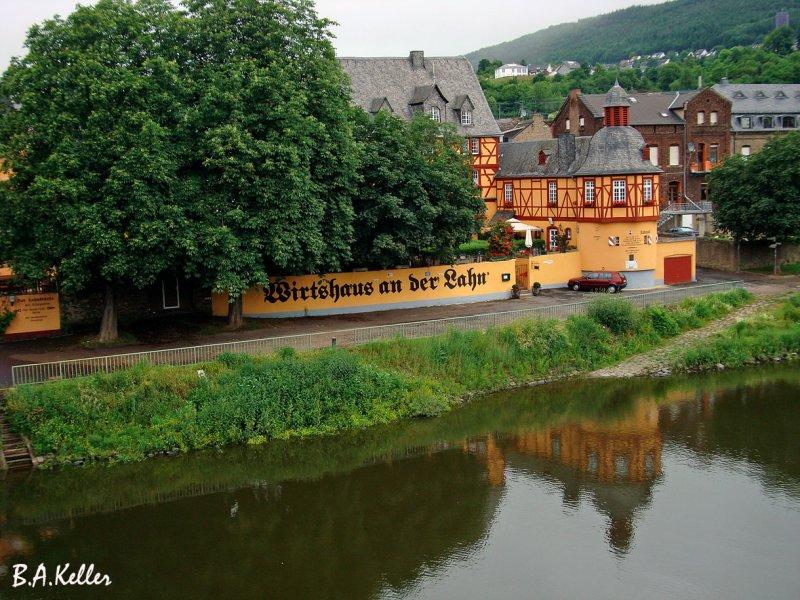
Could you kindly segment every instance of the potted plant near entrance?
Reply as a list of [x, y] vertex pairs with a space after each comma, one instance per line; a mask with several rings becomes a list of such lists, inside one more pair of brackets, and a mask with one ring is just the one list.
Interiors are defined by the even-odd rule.
[[538, 282], [534, 282], [531, 291], [533, 296], [539, 296], [541, 291], [541, 286], [540, 282], [536, 281]]
[[514, 299], [519, 299], [520, 297], [520, 289], [519, 285], [515, 283], [515, 284], [512, 285], [511, 290], [511, 298]]

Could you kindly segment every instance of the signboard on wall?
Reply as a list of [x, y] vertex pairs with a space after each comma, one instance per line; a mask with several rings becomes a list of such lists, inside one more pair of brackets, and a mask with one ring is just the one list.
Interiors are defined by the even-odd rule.
[[[341, 273], [322, 275], [308, 275], [271, 278], [268, 289], [255, 288], [248, 291], [243, 297], [243, 315], [249, 317], [280, 317], [337, 314], [484, 301], [509, 297], [515, 278], [515, 260], [405, 269]], [[212, 300], [214, 316], [226, 316], [228, 308], [228, 294], [215, 294]]]
[[51, 334], [61, 331], [59, 295], [55, 293], [40, 293], [38, 294], [25, 294], [0, 296], [0, 312], [13, 311], [16, 315], [5, 333], [5, 337], [9, 338], [22, 337], [32, 337]]

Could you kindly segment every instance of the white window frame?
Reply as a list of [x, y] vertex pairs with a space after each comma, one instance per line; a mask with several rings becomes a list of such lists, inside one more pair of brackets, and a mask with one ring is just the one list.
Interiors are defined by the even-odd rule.
[[567, 118], [565, 122], [565, 128], [568, 132], [570, 129], [570, 127], [571, 123], [569, 118]]
[[711, 111], [710, 114], [710, 125], [717, 125], [718, 123], [718, 112], [716, 111]]
[[669, 166], [679, 166], [681, 158], [680, 155], [680, 145], [670, 145]]
[[462, 126], [470, 126], [473, 124], [472, 115], [472, 111], [467, 108], [462, 108], [460, 112], [460, 121]]
[[507, 204], [513, 204], [513, 182], [506, 182], [504, 185], [504, 202]]
[[627, 203], [627, 183], [625, 179], [614, 179], [612, 182], [612, 200], [614, 205], [621, 205]]
[[558, 184], [557, 180], [548, 180], [548, 206], [557, 206], [558, 202]]
[[583, 117], [579, 117], [579, 128], [584, 128], [585, 124], [585, 118]]
[[[719, 154], [720, 146], [717, 144], [710, 144], [708, 151], [708, 160], [713, 164], [718, 164], [720, 156]], [[712, 152], [713, 154], [714, 160], [712, 160]]]
[[441, 122], [441, 111], [439, 107], [434, 105], [435, 106], [431, 106], [429, 110], [429, 114], [432, 120], [436, 122]]
[[653, 179], [648, 177], [643, 179], [643, 192], [642, 197], [643, 203], [651, 203], [653, 200], [653, 191], [654, 187], [653, 183]]
[[743, 145], [741, 148], [741, 155], [745, 157], [749, 157], [751, 154], [751, 146], [749, 145]]
[[549, 251], [554, 251], [558, 249], [558, 229], [553, 227], [548, 229], [548, 247]]
[[649, 150], [649, 157], [651, 164], [655, 166], [659, 166], [659, 145], [652, 145], [648, 146]]
[[166, 299], [166, 288], [164, 279], [161, 280], [162, 290], [162, 308], [165, 310], [176, 309], [180, 309], [180, 287], [178, 278], [176, 276], [175, 280], [176, 294], [176, 300], [177, 304], [173, 306], [167, 306]]
[[743, 129], [751, 129], [752, 127], [752, 121], [751, 117], [747, 116], [742, 116], [744, 117], [740, 117], [740, 127]]
[[584, 180], [584, 204], [594, 204], [596, 200], [596, 190], [595, 183], [594, 179]]
[[476, 156], [480, 154], [480, 139], [478, 138], [471, 138], [470, 141], [470, 151], [472, 155], [476, 155]]
[[480, 179], [479, 172], [477, 169], [473, 169], [473, 173], [472, 178], [474, 185], [479, 186]]
[[697, 124], [702, 126], [705, 122], [705, 111], [699, 111], [697, 114]]

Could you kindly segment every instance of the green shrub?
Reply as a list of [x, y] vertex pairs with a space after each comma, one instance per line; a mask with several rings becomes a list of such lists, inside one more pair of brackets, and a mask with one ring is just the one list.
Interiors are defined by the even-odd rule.
[[488, 253], [489, 247], [489, 242], [485, 240], [472, 240], [458, 246], [458, 252], [465, 254], [484, 254]]
[[15, 311], [8, 310], [0, 311], [0, 335], [3, 335], [11, 324], [14, 319], [16, 315]]
[[681, 331], [680, 325], [672, 312], [661, 306], [653, 306], [645, 308], [644, 312], [644, 318], [648, 320], [655, 332], [661, 337], [667, 338], [677, 336]]
[[603, 296], [592, 300], [587, 308], [587, 314], [590, 319], [603, 326], [613, 333], [618, 334], [630, 333], [637, 329], [638, 321], [638, 315], [633, 305], [629, 302], [625, 300], [617, 299], [607, 296]]

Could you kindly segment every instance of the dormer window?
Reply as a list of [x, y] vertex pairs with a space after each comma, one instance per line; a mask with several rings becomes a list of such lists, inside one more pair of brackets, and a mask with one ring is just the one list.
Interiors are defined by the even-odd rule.
[[473, 123], [473, 119], [472, 112], [468, 107], [463, 107], [460, 112], [460, 122], [462, 126], [471, 126]]
[[745, 99], [748, 97], [741, 91], [736, 91], [733, 96], [736, 99]]
[[762, 119], [762, 127], [766, 129], [770, 129], [774, 128], [774, 121], [772, 116], [764, 116]]
[[740, 117], [740, 125], [742, 129], [750, 129], [751, 127], [751, 119], [750, 117], [746, 117], [742, 116], [744, 117]]
[[782, 117], [782, 127], [785, 128], [795, 128], [796, 126], [796, 120], [794, 116], [786, 116]]
[[546, 153], [542, 150], [541, 149], [538, 155], [538, 165], [545, 165], [547, 161], [547, 157]]
[[787, 96], [784, 92], [779, 90], [775, 95], [775, 98], [778, 99], [783, 99], [787, 98]]
[[441, 122], [441, 112], [438, 106], [431, 106], [430, 109], [429, 113], [432, 120], [436, 122]]

